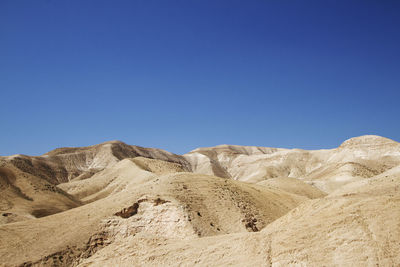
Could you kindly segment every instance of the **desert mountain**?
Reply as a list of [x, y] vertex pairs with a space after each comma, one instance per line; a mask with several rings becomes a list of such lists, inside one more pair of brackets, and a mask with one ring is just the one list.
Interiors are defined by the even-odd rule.
[[73, 181], [88, 179], [96, 173], [116, 164], [121, 160], [127, 158], [131, 158], [140, 156], [158, 159], [169, 162], [176, 162], [183, 165], [183, 169], [191, 170], [182, 157], [160, 149], [146, 148], [135, 146], [131, 146], [119, 141], [112, 141], [88, 147], [72, 148], [59, 148], [40, 156], [15, 155], [6, 157], [0, 157], [0, 188], [3, 192], [0, 196], [0, 210], [4, 212], [5, 216], [0, 217], [0, 223], [11, 222], [49, 215], [75, 207], [82, 205], [80, 200], [66, 193], [58, 184]]
[[80, 148], [59, 148], [37, 157], [17, 155], [0, 158], [0, 265], [7, 266], [35, 265], [44, 266], [114, 266], [118, 265], [141, 266], [179, 265], [224, 266], [395, 266], [400, 264], [398, 253], [400, 249], [400, 143], [378, 136], [362, 136], [346, 140], [338, 148], [312, 151], [293, 149], [225, 145], [197, 149], [181, 156], [159, 149], [132, 146], [116, 141]]
[[296, 178], [314, 185], [323, 191], [330, 192], [347, 183], [371, 177], [397, 166], [400, 162], [400, 144], [392, 140], [382, 137], [369, 135], [349, 139], [344, 142], [336, 149], [307, 151], [299, 149], [288, 149], [223, 145], [209, 148], [199, 148], [183, 156], [190, 162], [194, 172], [211, 174], [232, 179], [254, 183], [260, 182], [268, 179], [285, 177]]

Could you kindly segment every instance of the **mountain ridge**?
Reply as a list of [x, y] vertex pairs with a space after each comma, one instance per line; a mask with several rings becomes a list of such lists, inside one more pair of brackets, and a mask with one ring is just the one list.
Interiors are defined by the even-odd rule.
[[196, 149], [180, 156], [161, 149], [131, 146], [119, 141], [111, 141], [88, 147], [54, 149], [41, 156], [12, 155], [0, 158], [0, 266], [27, 266], [151, 265], [191, 265], [196, 264], [214, 266], [239, 265], [293, 266], [312, 265], [339, 265], [343, 266], [394, 265], [400, 261], [398, 255], [400, 235], [398, 224], [400, 220], [400, 143], [386, 138], [368, 135], [345, 140], [339, 147], [332, 149], [311, 150], [225, 145]]

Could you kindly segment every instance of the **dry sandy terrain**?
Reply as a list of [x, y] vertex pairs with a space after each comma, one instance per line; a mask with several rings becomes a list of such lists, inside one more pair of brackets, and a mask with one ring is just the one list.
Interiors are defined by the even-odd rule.
[[293, 149], [222, 145], [216, 147], [200, 148], [183, 155], [176, 155], [160, 149], [132, 146], [116, 141], [80, 148], [59, 148], [40, 156], [14, 155], [0, 158], [0, 266], [11, 266], [229, 266], [400, 266], [400, 143], [378, 136], [362, 136], [347, 140], [335, 149], [310, 151]]

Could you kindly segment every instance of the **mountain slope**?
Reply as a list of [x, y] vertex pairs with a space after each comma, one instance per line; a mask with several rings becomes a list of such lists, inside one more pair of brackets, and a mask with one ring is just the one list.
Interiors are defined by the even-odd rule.
[[[0, 211], [2, 215], [0, 219], [0, 224], [36, 218], [45, 216], [67, 210], [82, 205], [81, 201], [77, 198], [63, 190], [63, 186], [56, 187], [61, 183], [69, 183], [65, 188], [70, 188], [77, 181], [86, 181], [87, 187], [90, 192], [96, 191], [96, 186], [89, 178], [101, 171], [116, 164], [121, 160], [125, 158], [140, 157], [153, 158], [177, 164], [184, 170], [190, 170], [190, 166], [182, 157], [160, 149], [146, 148], [135, 146], [130, 146], [118, 141], [113, 141], [88, 147], [74, 148], [60, 148], [49, 152], [42, 156], [35, 156], [17, 155], [5, 157], [0, 157]], [[99, 191], [100, 195], [105, 193]], [[99, 198], [93, 195], [94, 199]]]
[[261, 232], [251, 233], [242, 233], [214, 236], [194, 240], [172, 240], [159, 237], [137, 236], [130, 236], [123, 242], [114, 243], [81, 262], [80, 266], [117, 265], [131, 264], [145, 266], [165, 265], [174, 266], [183, 265], [228, 266], [232, 265], [237, 266], [397, 266], [400, 261], [398, 252], [400, 248], [400, 211], [399, 207], [400, 201], [400, 172], [397, 171], [365, 180], [364, 184], [359, 187], [355, 183], [348, 187], [343, 195], [338, 191], [324, 198], [307, 201], [265, 227]]
[[367, 135], [346, 140], [337, 149], [308, 151], [297, 149], [283, 149], [259, 147], [246, 147], [225, 145], [221, 146], [197, 149], [183, 156], [192, 164], [192, 170], [197, 173], [205, 173], [255, 183], [273, 178], [286, 177], [301, 179], [313, 185], [326, 192], [331, 192], [348, 183], [374, 176], [396, 166], [400, 165], [400, 143], [383, 137]]
[[[48, 255], [58, 254], [56, 264], [66, 264], [77, 263], [91, 256], [98, 250], [108, 245], [124, 243], [129, 237], [153, 236], [157, 238], [177, 239], [182, 240], [241, 232], [258, 231], [293, 208], [308, 199], [278, 190], [215, 177], [188, 173], [183, 172], [156, 176], [145, 183], [139, 184], [128, 184], [123, 190], [80, 207], [39, 219], [4, 225], [0, 227], [0, 257], [12, 265], [18, 265], [29, 261], [48, 264], [53, 261], [53, 257], [47, 258]], [[47, 245], [51, 239], [52, 246]], [[99, 245], [96, 240], [101, 240]]]
[[362, 136], [346, 140], [338, 148], [310, 151], [295, 149], [234, 146], [226, 145], [198, 149], [181, 156], [162, 150], [130, 146], [116, 140], [89, 147], [56, 149], [38, 157], [19, 155], [0, 158], [0, 266], [86, 266], [123, 265], [156, 266], [164, 265], [179, 266], [203, 265], [211, 266], [395, 266], [399, 264], [400, 236], [400, 144], [392, 140], [376, 136]]

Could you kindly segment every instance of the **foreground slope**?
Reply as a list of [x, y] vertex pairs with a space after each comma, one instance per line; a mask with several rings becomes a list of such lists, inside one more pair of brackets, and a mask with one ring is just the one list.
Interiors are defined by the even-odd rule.
[[[143, 236], [171, 240], [197, 240], [207, 236], [216, 236], [241, 232], [245, 233], [259, 231], [276, 219], [308, 199], [301, 196], [288, 193], [283, 191], [212, 176], [183, 172], [173, 173], [177, 166], [173, 163], [142, 159], [138, 165], [134, 159], [126, 159], [121, 165], [131, 162], [135, 164], [136, 172], [135, 179], [141, 175], [145, 176], [145, 182], [139, 184], [133, 179], [113, 193], [80, 207], [39, 219], [9, 224], [0, 227], [0, 257], [9, 265], [17, 265], [25, 263], [74, 265], [89, 258], [104, 248], [124, 243], [130, 238], [139, 238]], [[163, 165], [163, 171], [158, 175], [156, 165]]]
[[160, 237], [136, 236], [130, 236], [123, 242], [110, 245], [92, 256], [82, 261], [80, 266], [120, 265], [161, 266], [189, 266], [197, 264], [203, 266], [364, 266], [397, 266], [400, 262], [400, 257], [398, 252], [400, 248], [400, 169], [397, 169], [373, 178], [369, 178], [359, 186], [355, 183], [348, 186], [343, 192], [339, 190], [325, 198], [307, 201], [267, 226], [261, 232], [251, 233], [241, 233], [201, 238], [195, 241], [191, 240], [178, 240], [164, 239]]

